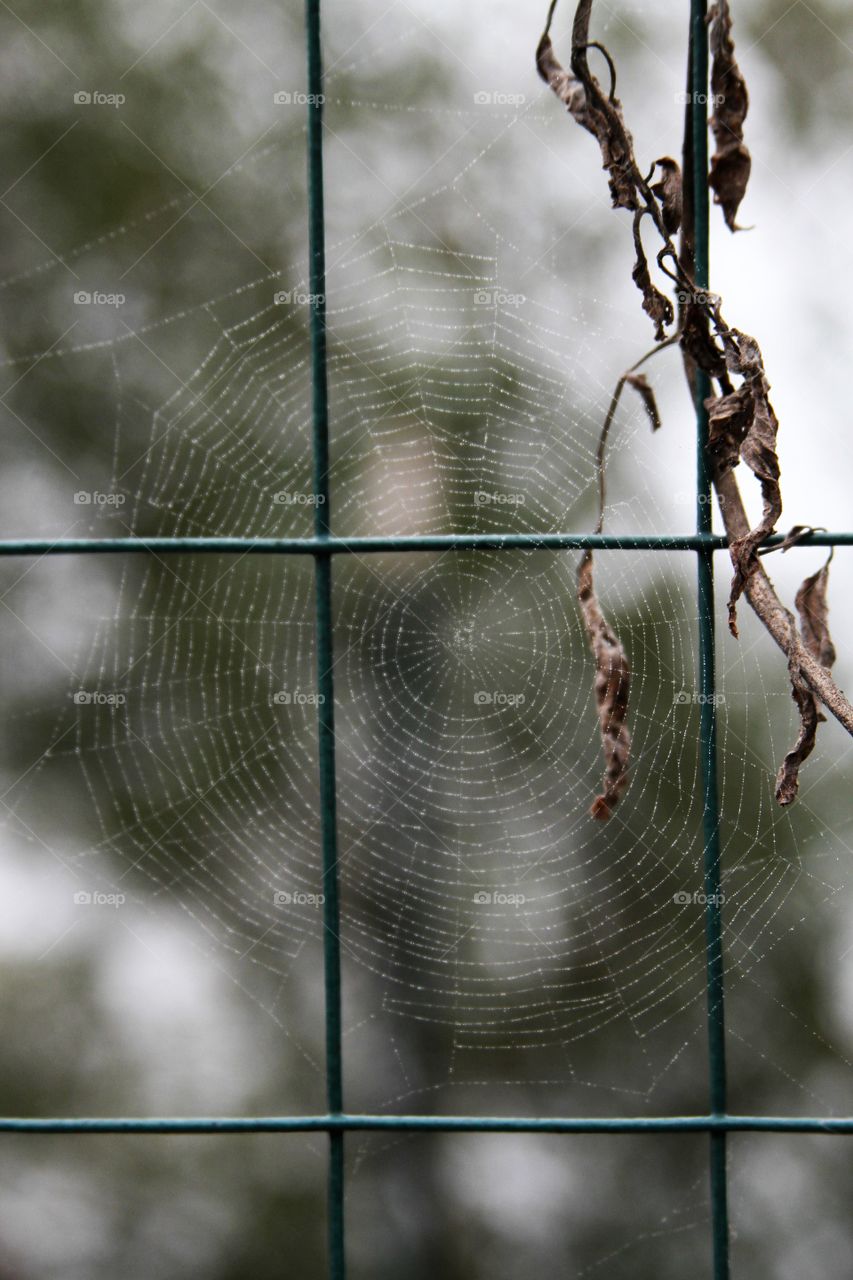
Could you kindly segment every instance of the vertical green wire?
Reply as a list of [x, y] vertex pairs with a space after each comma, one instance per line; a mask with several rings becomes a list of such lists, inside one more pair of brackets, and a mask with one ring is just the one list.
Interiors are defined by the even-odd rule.
[[[709, 548], [697, 552], [699, 639], [700, 747], [703, 807], [704, 881], [706, 900], [706, 943], [709, 1092], [710, 1110], [713, 1115], [725, 1115], [727, 1105], [721, 900], [721, 857], [718, 796], [713, 553]], [[709, 208], [707, 119], [708, 65], [707, 0], [691, 0], [690, 49], [695, 252], [695, 279], [698, 289], [709, 290]], [[722, 1131], [710, 1133], [710, 1179], [714, 1280], [727, 1280], [730, 1274], [727, 1187], [727, 1134]], [[711, 391], [708, 375], [697, 369], [696, 386], [697, 448], [697, 486], [696, 527], [699, 534], [712, 531], [711, 480], [705, 446], [708, 428], [708, 414], [704, 403]]]
[[[324, 962], [327, 1108], [330, 1115], [341, 1114], [343, 1107], [341, 1024], [341, 979], [334, 710], [331, 553], [319, 552], [315, 556], [316, 618], [319, 760], [323, 879]], [[306, 0], [306, 22], [308, 89], [308, 170], [310, 310], [315, 534], [319, 540], [330, 537], [328, 378], [327, 374], [325, 236], [323, 185], [323, 80], [320, 26], [320, 0]], [[328, 1273], [330, 1280], [345, 1280], [344, 1224], [344, 1132], [330, 1130], [327, 1203]]]

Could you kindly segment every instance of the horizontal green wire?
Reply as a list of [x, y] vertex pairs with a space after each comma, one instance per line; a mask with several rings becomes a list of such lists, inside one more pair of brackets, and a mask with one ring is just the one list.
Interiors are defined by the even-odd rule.
[[103, 1134], [139, 1133], [194, 1134], [332, 1131], [349, 1130], [390, 1131], [577, 1133], [682, 1133], [718, 1130], [836, 1134], [853, 1134], [853, 1117], [828, 1118], [738, 1115], [709, 1115], [658, 1117], [602, 1117], [578, 1118], [343, 1114], [329, 1115], [265, 1117], [180, 1118], [0, 1118], [0, 1132]]
[[[100, 553], [144, 553], [155, 554], [198, 553], [315, 555], [393, 552], [535, 549], [696, 550], [704, 548], [722, 550], [728, 547], [728, 539], [722, 535], [704, 534], [669, 535], [562, 533], [472, 533], [460, 534], [388, 537], [260, 538], [236, 537], [134, 537], [78, 539], [30, 539], [0, 540], [0, 556], [35, 556]], [[821, 532], [810, 533], [798, 541], [799, 546], [853, 545], [853, 532]], [[766, 540], [764, 546], [778, 546], [785, 540], [782, 534], [776, 534]]]

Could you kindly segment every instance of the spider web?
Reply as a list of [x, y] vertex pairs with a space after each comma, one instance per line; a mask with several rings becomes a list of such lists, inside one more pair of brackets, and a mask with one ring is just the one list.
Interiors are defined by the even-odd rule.
[[[524, 1060], [520, 1080], [583, 1085], [651, 1099], [678, 1057], [701, 1041], [704, 973], [692, 565], [679, 555], [599, 554], [600, 593], [626, 642], [633, 663], [633, 785], [613, 821], [604, 828], [587, 816], [601, 768], [589, 660], [574, 599], [574, 553], [516, 552], [343, 556], [335, 562], [341, 873], [345, 964], [370, 975], [361, 1039], [427, 1037], [432, 1079], [395, 1093], [391, 1105], [421, 1106], [423, 1095], [492, 1075], [483, 1053]], [[156, 905], [168, 897], [192, 918], [202, 944], [229, 967], [259, 966], [271, 981], [253, 996], [286, 1022], [279, 995], [303, 946], [320, 937], [311, 564], [306, 558], [154, 558], [123, 563], [111, 612], [99, 620], [75, 665], [77, 690], [95, 699], [73, 710], [73, 731], [54, 755], [72, 756], [96, 821], [96, 838], [71, 862], [84, 882]], [[397, 238], [387, 221], [372, 246], [340, 255], [329, 303], [333, 429], [333, 526], [344, 535], [558, 530], [590, 527], [594, 496], [594, 452], [612, 366], [604, 333], [591, 332], [582, 306], [566, 314], [505, 285], [499, 255], [465, 254]], [[115, 527], [134, 534], [271, 536], [311, 532], [307, 346], [302, 317], [279, 301], [281, 280], [264, 277], [145, 330], [143, 343], [154, 353], [179, 324], [213, 332], [210, 348], [172, 394], [147, 415], [123, 393], [123, 363], [131, 335], [52, 353], [50, 359], [110, 361], [118, 410], [110, 494], [135, 481]], [[725, 874], [736, 981], [775, 939], [774, 919], [801, 873], [780, 848], [762, 769], [744, 768], [742, 735], [727, 736], [725, 678], [720, 703], [726, 801], [739, 851]], [[660, 506], [648, 473], [625, 494], [623, 457], [648, 449], [643, 409], [627, 404], [612, 448], [610, 528], [658, 528]], [[622, 1054], [618, 1073], [575, 1046], [603, 1040]], [[369, 1105], [390, 1105], [384, 1081]]]

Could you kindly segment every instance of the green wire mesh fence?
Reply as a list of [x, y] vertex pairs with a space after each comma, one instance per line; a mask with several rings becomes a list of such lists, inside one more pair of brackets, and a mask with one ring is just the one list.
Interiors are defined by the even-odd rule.
[[[333, 534], [329, 470], [330, 421], [327, 377], [325, 229], [323, 191], [323, 79], [319, 0], [306, 0], [311, 340], [314, 493], [318, 495], [313, 538], [162, 537], [47, 540], [22, 539], [0, 542], [0, 554], [7, 556], [155, 553], [300, 555], [314, 558], [324, 935], [326, 1114], [318, 1115], [164, 1118], [1, 1118], [0, 1131], [19, 1133], [203, 1134], [324, 1132], [328, 1134], [328, 1276], [340, 1280], [346, 1275], [344, 1216], [344, 1134], [355, 1131], [538, 1133], [561, 1134], [708, 1134], [713, 1277], [723, 1280], [730, 1275], [727, 1187], [727, 1135], [739, 1132], [853, 1134], [853, 1118], [732, 1115], [727, 1111], [716, 722], [713, 555], [728, 546], [726, 538], [711, 533], [710, 479], [705, 455], [707, 378], [700, 374], [696, 398], [697, 436], [696, 532], [691, 534], [633, 535], [511, 533], [341, 539]], [[699, 686], [703, 827], [708, 1068], [708, 1114], [647, 1117], [502, 1117], [491, 1115], [390, 1115], [346, 1113], [343, 1092], [341, 968], [338, 869], [332, 620], [332, 557], [377, 552], [477, 551], [483, 553], [517, 549], [580, 550], [694, 551], [697, 557]], [[692, 132], [695, 192], [696, 284], [709, 289], [707, 109], [708, 67], [707, 0], [691, 0]], [[853, 545], [853, 532], [812, 532], [801, 540], [814, 546]]]

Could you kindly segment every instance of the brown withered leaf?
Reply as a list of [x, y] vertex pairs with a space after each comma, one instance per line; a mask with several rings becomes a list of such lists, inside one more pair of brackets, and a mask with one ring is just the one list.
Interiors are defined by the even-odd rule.
[[625, 126], [620, 101], [604, 94], [596, 77], [590, 72], [586, 53], [592, 0], [581, 0], [575, 14], [572, 45], [572, 71], [567, 73], [555, 55], [549, 33], [550, 21], [540, 40], [536, 55], [536, 64], [539, 75], [551, 88], [577, 122], [597, 139], [601, 151], [603, 168], [607, 170], [613, 206], [635, 210], [639, 206], [632, 140]]
[[817, 702], [793, 658], [789, 663], [789, 673], [791, 681], [792, 695], [800, 716], [800, 730], [794, 747], [787, 753], [777, 774], [775, 796], [778, 803], [783, 806], [791, 804], [796, 797], [799, 783], [799, 769], [814, 748], [818, 723], [825, 718], [819, 712]]
[[546, 32], [541, 38], [536, 54], [537, 70], [540, 76], [566, 106], [569, 112], [578, 123], [592, 132], [588, 119], [586, 107], [586, 97], [582, 83], [563, 68], [555, 55], [549, 34]]
[[685, 290], [686, 297], [680, 343], [682, 350], [701, 369], [710, 376], [719, 380], [726, 378], [726, 365], [724, 355], [715, 342], [711, 334], [707, 316], [703, 308], [691, 299]]
[[817, 573], [804, 580], [795, 597], [795, 603], [799, 616], [801, 632], [805, 646], [824, 667], [832, 668], [836, 658], [836, 651], [829, 631], [828, 620], [828, 603], [827, 596], [830, 560], [828, 560]]
[[664, 227], [670, 236], [678, 233], [682, 220], [682, 179], [680, 165], [670, 157], [661, 157], [656, 162], [656, 166], [660, 168], [662, 173], [661, 180], [650, 188], [661, 204]]
[[595, 660], [594, 690], [605, 762], [605, 770], [602, 793], [596, 797], [590, 809], [591, 816], [601, 820], [608, 819], [627, 785], [631, 740], [626, 721], [630, 686], [630, 668], [625, 650], [604, 617], [594, 589], [592, 551], [585, 551], [578, 569], [578, 597], [588, 642]]
[[751, 170], [751, 157], [743, 139], [743, 123], [748, 111], [749, 101], [746, 83], [735, 58], [735, 47], [731, 36], [732, 22], [728, 0], [717, 0], [710, 10], [710, 44], [712, 55], [711, 88], [715, 109], [710, 121], [716, 145], [711, 162], [709, 183], [715, 194], [715, 202], [722, 207], [726, 223], [732, 232], [741, 229], [736, 223], [737, 212], [745, 194]]
[[[777, 775], [775, 796], [778, 802], [785, 807], [795, 799], [798, 789], [800, 767], [814, 749], [818, 724], [826, 718], [820, 712], [817, 700], [792, 657], [789, 666], [793, 697], [800, 716], [800, 728], [795, 745], [786, 755]], [[836, 651], [829, 631], [827, 594], [829, 566], [829, 560], [819, 571], [805, 580], [798, 591], [795, 600], [803, 642], [809, 653], [828, 669], [835, 663]]]
[[665, 340], [665, 325], [671, 324], [674, 318], [674, 309], [671, 300], [657, 289], [652, 281], [642, 242], [640, 228], [644, 211], [639, 210], [634, 214], [633, 235], [636, 257], [635, 265], [632, 271], [632, 278], [643, 295], [643, 309], [651, 318], [655, 326], [655, 335], [658, 342]]
[[[625, 651], [604, 618], [594, 588], [592, 551], [584, 553], [578, 569], [578, 594], [589, 644], [595, 658], [595, 677], [594, 688], [605, 761], [604, 791], [595, 800], [589, 812], [598, 819], [607, 819], [626, 784], [631, 741], [627, 718], [630, 671]], [[676, 340], [674, 336], [649, 352], [620, 378], [615, 389], [601, 430], [596, 456], [599, 502], [595, 533], [603, 531], [606, 496], [606, 451], [609, 434], [624, 387], [629, 384], [640, 396], [653, 431], [660, 429], [661, 421], [654, 392], [644, 374], [637, 372], [639, 366], [656, 353]]]
[[[769, 399], [769, 389], [760, 348], [753, 337], [731, 328], [724, 333], [726, 369], [744, 378], [741, 387], [706, 400], [709, 417], [708, 450], [719, 478], [731, 470], [743, 459], [760, 482], [762, 497], [762, 518], [746, 535], [732, 542], [730, 549], [734, 570], [728, 606], [729, 629], [737, 637], [737, 603], [758, 564], [758, 547], [773, 532], [782, 512], [779, 464], [776, 449], [778, 421]], [[687, 308], [682, 346], [704, 369], [726, 385], [716, 366], [718, 351], [708, 331], [707, 318], [700, 307], [692, 308], [699, 316], [691, 316], [692, 303]], [[692, 325], [688, 344], [688, 322]]]
[[[586, 126], [596, 137], [601, 148], [603, 168], [607, 171], [613, 206], [635, 210], [640, 204], [637, 187], [639, 177], [634, 157], [633, 140], [625, 124], [621, 103], [611, 91], [610, 96], [605, 96], [597, 79], [590, 70], [587, 56], [592, 0], [579, 0], [573, 21], [571, 66], [573, 72], [583, 86], [586, 96], [589, 121]], [[612, 61], [607, 55], [612, 70]]]
[[627, 373], [625, 377], [625, 382], [638, 392], [641, 398], [653, 432], [661, 428], [661, 420], [654, 392], [645, 375], [638, 373]]
[[730, 369], [744, 378], [744, 385], [748, 387], [753, 409], [752, 417], [739, 454], [760, 482], [763, 508], [761, 520], [743, 537], [732, 543], [730, 550], [734, 571], [728, 607], [729, 627], [734, 637], [738, 635], [736, 612], [737, 603], [750, 577], [758, 565], [757, 549], [762, 541], [773, 532], [782, 512], [779, 463], [776, 451], [778, 421], [769, 399], [769, 389], [760, 348], [754, 338], [732, 328], [728, 334], [727, 362]]
[[754, 416], [754, 404], [752, 394], [748, 383], [743, 383], [737, 390], [729, 394], [709, 398], [704, 402], [709, 414], [709, 427], [707, 449], [713, 462], [716, 474], [721, 476], [734, 468], [739, 462], [742, 448]]

